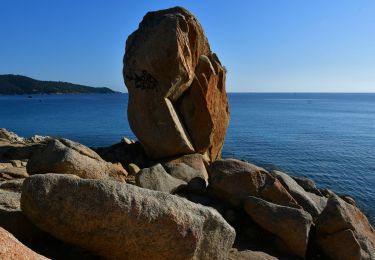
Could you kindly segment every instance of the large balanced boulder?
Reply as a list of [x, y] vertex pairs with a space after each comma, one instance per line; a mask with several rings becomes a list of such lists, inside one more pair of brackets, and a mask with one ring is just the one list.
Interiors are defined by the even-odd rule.
[[221, 199], [230, 203], [234, 206], [239, 207], [242, 205], [244, 199], [249, 196], [259, 197], [271, 202], [282, 205], [293, 207], [299, 207], [297, 203], [280, 182], [272, 176], [264, 169], [249, 163], [234, 159], [226, 159], [224, 160], [217, 160], [210, 165], [209, 169], [210, 185], [210, 189], [214, 195]]
[[227, 259], [228, 253], [233, 244], [235, 236], [235, 231], [221, 216], [216, 210], [190, 202], [185, 199], [166, 193], [144, 189], [124, 183], [107, 180], [99, 180], [75, 178], [70, 175], [48, 174], [30, 176], [24, 182], [21, 200], [21, 209], [37, 226], [63, 241], [83, 247], [107, 259]]
[[34, 153], [28, 162], [27, 166], [27, 170], [30, 175], [36, 174], [53, 173], [61, 173], [77, 175], [82, 178], [93, 179], [112, 179], [120, 181], [125, 181], [127, 174], [126, 170], [119, 164], [114, 164], [105, 161], [95, 152], [89, 148], [81, 144], [65, 139], [53, 139], [36, 151]]
[[23, 259], [32, 260], [41, 260], [48, 259], [36, 253], [29, 248], [24, 245], [19, 241], [10, 233], [1, 227], [0, 228], [0, 259], [9, 260], [19, 260]]
[[319, 217], [316, 226], [318, 243], [326, 255], [332, 259], [375, 259], [375, 231], [364, 214], [356, 207], [346, 202], [337, 196], [332, 194], [328, 200], [327, 205]]
[[293, 208], [277, 205], [255, 197], [249, 196], [245, 201], [244, 206], [245, 210], [253, 220], [255, 222], [263, 228], [276, 236], [280, 241], [279, 246], [285, 251], [294, 255], [304, 258], [306, 253], [308, 242], [310, 229], [312, 222], [312, 218], [310, 214], [300, 209]]
[[201, 26], [195, 17], [186, 9], [179, 7], [169, 9], [147, 13], [140, 24], [138, 29], [127, 38], [125, 51], [123, 75], [129, 93], [128, 110], [128, 118], [130, 126], [142, 144], [148, 156], [154, 159], [169, 157], [196, 152], [207, 155], [212, 161], [220, 156], [229, 119], [229, 109], [225, 87], [225, 70], [218, 58], [211, 50], [207, 39]]

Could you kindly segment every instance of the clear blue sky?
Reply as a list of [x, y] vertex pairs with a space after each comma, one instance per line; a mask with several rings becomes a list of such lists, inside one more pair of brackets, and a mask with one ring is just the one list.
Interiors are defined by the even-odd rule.
[[40, 79], [66, 81], [94, 86], [107, 86], [120, 91], [125, 91], [121, 72], [125, 41], [128, 35], [135, 30], [146, 12], [179, 5], [187, 8], [196, 15], [204, 28], [212, 47], [228, 70], [227, 89], [232, 92], [375, 92], [375, 1], [338, 0], [306, 1], [285, 0], [223, 1], [198, 0], [186, 1], [163, 1], [139, 0], [135, 1], [73, 0], [0, 0], [0, 74], [10, 73], [21, 74]]

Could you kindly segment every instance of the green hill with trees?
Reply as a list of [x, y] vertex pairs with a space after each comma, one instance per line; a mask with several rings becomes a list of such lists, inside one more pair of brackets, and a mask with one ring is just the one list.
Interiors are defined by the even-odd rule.
[[0, 75], [0, 95], [16, 95], [29, 94], [27, 95], [36, 94], [68, 94], [91, 93], [116, 93], [116, 92], [106, 87], [102, 87], [98, 88], [75, 84], [66, 82], [54, 81], [46, 81], [36, 80], [25, 76], [8, 74], [9, 75]]

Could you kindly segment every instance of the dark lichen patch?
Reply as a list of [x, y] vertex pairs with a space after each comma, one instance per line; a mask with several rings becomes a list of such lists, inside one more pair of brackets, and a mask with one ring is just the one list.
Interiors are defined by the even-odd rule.
[[137, 75], [135, 72], [133, 75], [126, 75], [127, 79], [134, 82], [136, 88], [146, 90], [158, 89], [158, 81], [149, 73], [145, 70], [142, 70], [142, 71], [141, 75]]

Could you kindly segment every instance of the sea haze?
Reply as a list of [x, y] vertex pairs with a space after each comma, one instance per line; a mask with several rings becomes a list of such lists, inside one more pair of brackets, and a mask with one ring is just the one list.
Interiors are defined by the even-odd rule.
[[[231, 114], [230, 122], [222, 157], [233, 157], [246, 160], [269, 169], [279, 169], [297, 176], [305, 176], [314, 179], [318, 186], [331, 189], [340, 194], [347, 194], [354, 198], [375, 225], [375, 94], [254, 94], [234, 93], [229, 95]], [[90, 146], [106, 146], [118, 142], [122, 136], [135, 138], [129, 127], [126, 114], [127, 94], [90, 94], [88, 95], [46, 95], [29, 97], [25, 96], [0, 96], [0, 126], [15, 132], [22, 136], [43, 135], [62, 136]]]

